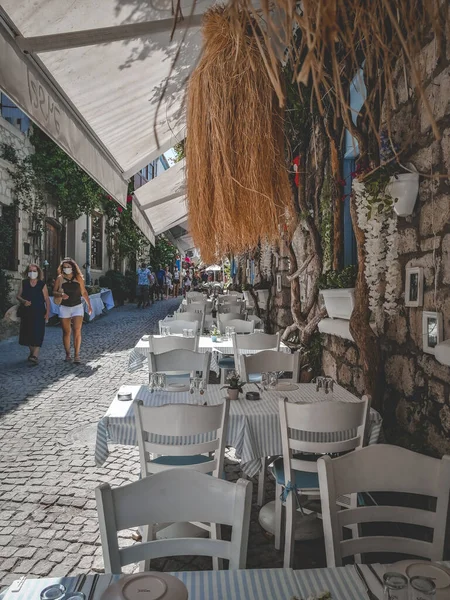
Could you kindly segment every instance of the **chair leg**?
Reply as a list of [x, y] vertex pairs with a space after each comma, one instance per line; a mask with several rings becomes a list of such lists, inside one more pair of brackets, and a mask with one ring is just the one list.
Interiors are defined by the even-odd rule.
[[[210, 535], [211, 539], [215, 539], [220, 540], [221, 538], [221, 525], [213, 523], [211, 523], [211, 531]], [[223, 559], [218, 557], [213, 557], [212, 560], [213, 566], [213, 570], [223, 570]]]
[[[142, 542], [151, 541], [155, 539], [154, 534], [154, 528], [151, 524], [146, 526], [142, 527]], [[150, 570], [150, 559], [147, 559], [141, 562], [139, 570], [145, 572]]]
[[274, 525], [275, 543], [275, 549], [280, 551], [281, 545], [282, 519], [282, 514], [283, 504], [281, 498], [282, 490], [282, 486], [277, 483], [275, 493], [275, 521]]
[[221, 368], [221, 385], [226, 385], [226, 381], [227, 369], [223, 368]]
[[287, 497], [285, 504], [286, 508], [285, 525], [285, 541], [284, 564], [284, 568], [291, 568], [292, 564], [295, 535], [294, 529], [295, 513], [295, 492], [290, 492]]
[[261, 458], [261, 469], [258, 475], [258, 483], [257, 502], [258, 506], [262, 507], [264, 505], [265, 495], [266, 474], [267, 464], [267, 458]]

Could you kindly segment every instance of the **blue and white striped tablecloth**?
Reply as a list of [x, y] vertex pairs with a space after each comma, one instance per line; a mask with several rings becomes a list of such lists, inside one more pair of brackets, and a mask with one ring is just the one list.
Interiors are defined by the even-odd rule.
[[[299, 384], [298, 390], [290, 392], [264, 391], [260, 401], [250, 401], [243, 399], [231, 402], [227, 438], [227, 444], [235, 448], [236, 454], [241, 460], [241, 468], [250, 478], [260, 471], [262, 457], [282, 455], [282, 447], [278, 408], [279, 397], [286, 397], [293, 402], [315, 402], [334, 400], [348, 402], [359, 401], [355, 396], [340, 386], [335, 384], [333, 393], [316, 392], [315, 384]], [[95, 452], [96, 465], [102, 465], [109, 455], [108, 441], [118, 444], [137, 445], [135, 424], [131, 401], [119, 401], [116, 397], [105, 415], [98, 424]], [[215, 405], [223, 402], [224, 392], [219, 385], [209, 385], [203, 397], [197, 394], [191, 395], [186, 392], [150, 392], [148, 386], [122, 386], [121, 393], [131, 392], [133, 399], [140, 399], [148, 406], [160, 406], [164, 404], [190, 403]], [[378, 443], [382, 424], [382, 419], [378, 412], [371, 410], [370, 419], [369, 444]], [[303, 439], [319, 442], [329, 440], [347, 439], [349, 432], [336, 434], [303, 434]], [[250, 386], [245, 386], [249, 389], [255, 389]]]
[[[210, 336], [200, 336], [198, 351], [203, 352], [212, 351], [211, 369], [219, 375], [220, 369], [217, 363], [221, 355], [233, 355], [234, 351], [231, 339], [216, 342], [212, 342]], [[129, 372], [133, 372], [141, 368], [147, 362], [150, 351], [150, 342], [147, 340], [140, 339], [134, 348], [130, 351], [128, 367]], [[281, 342], [279, 350], [282, 352], [290, 353], [290, 348]], [[245, 354], [254, 354], [261, 350], [244, 350]], [[162, 336], [153, 336], [157, 338]]]

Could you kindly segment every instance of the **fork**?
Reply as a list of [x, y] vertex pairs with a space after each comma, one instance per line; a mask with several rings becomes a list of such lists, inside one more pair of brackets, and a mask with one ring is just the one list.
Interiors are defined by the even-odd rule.
[[359, 565], [355, 563], [354, 566], [357, 573], [360, 579], [364, 586], [369, 599], [370, 600], [379, 600], [379, 598], [373, 593], [369, 587], [361, 569], [360, 569]]

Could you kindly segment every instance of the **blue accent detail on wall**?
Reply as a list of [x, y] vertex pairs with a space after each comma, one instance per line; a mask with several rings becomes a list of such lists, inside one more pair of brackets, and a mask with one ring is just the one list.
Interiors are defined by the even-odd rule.
[[350, 211], [350, 197], [352, 186], [352, 178], [351, 174], [355, 168], [355, 160], [347, 158], [343, 162], [343, 179], [345, 180], [344, 195], [345, 195], [343, 220], [344, 230], [344, 267], [357, 264], [357, 255], [356, 240], [353, 229]]

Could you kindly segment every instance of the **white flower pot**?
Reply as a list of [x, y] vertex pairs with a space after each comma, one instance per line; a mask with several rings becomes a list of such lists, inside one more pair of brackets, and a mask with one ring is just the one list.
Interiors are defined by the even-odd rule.
[[326, 309], [330, 318], [337, 318], [349, 320], [353, 311], [354, 305], [354, 288], [345, 288], [341, 289], [335, 289], [321, 290], [320, 292], [324, 299]]
[[398, 216], [403, 217], [412, 215], [419, 190], [419, 173], [407, 173], [391, 177], [390, 182], [386, 187], [386, 193], [390, 195], [394, 200], [394, 210]]

